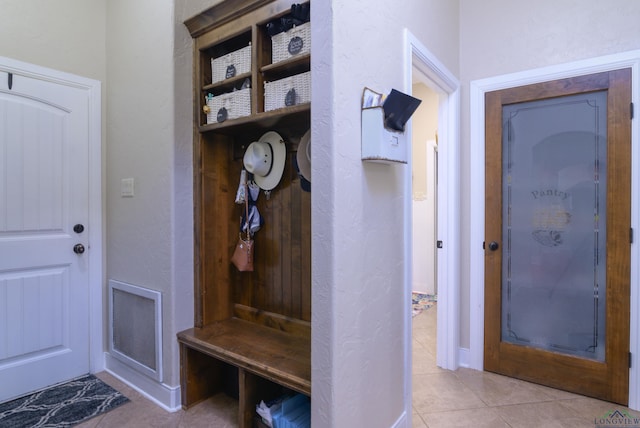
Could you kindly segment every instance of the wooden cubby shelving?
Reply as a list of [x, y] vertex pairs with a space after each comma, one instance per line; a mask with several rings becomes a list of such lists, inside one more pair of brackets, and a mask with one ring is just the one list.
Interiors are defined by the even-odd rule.
[[[311, 394], [311, 195], [301, 189], [300, 180], [292, 162], [300, 138], [310, 127], [310, 103], [264, 112], [264, 82], [290, 76], [310, 70], [310, 53], [271, 65], [271, 41], [266, 31], [267, 22], [289, 13], [295, 0], [226, 0], [184, 22], [194, 39], [194, 225], [195, 256], [194, 327], [178, 333], [180, 347], [182, 404], [185, 409], [216, 393], [224, 392], [239, 399], [239, 427], [254, 427], [255, 407], [260, 400], [269, 400], [286, 391]], [[281, 181], [268, 200], [262, 193], [257, 204], [266, 225], [255, 235], [254, 272], [238, 272], [229, 261], [238, 237], [242, 206], [234, 204], [245, 148], [267, 131], [277, 131], [287, 143], [287, 159]], [[206, 93], [223, 94], [242, 84], [247, 78], [251, 83], [251, 115], [208, 125], [203, 109]], [[220, 82], [211, 82], [211, 59], [243, 47], [251, 43], [251, 71]]]

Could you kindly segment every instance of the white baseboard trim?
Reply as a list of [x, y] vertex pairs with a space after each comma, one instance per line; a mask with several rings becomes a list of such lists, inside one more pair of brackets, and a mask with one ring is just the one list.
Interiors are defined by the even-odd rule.
[[406, 428], [410, 427], [409, 420], [408, 420], [406, 412], [403, 412], [397, 420], [391, 427], [392, 428]]
[[180, 386], [172, 387], [163, 383], [159, 383], [145, 375], [134, 370], [124, 364], [119, 360], [113, 357], [109, 353], [105, 353], [105, 370], [143, 395], [161, 407], [170, 412], [175, 412], [181, 409], [181, 397]]
[[461, 367], [470, 368], [470, 350], [467, 348], [459, 348], [458, 351], [458, 358], [459, 366]]

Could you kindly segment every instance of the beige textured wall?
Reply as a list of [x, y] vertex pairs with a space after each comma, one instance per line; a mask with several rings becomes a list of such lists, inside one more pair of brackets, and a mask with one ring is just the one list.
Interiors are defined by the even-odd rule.
[[413, 84], [412, 92], [412, 96], [422, 100], [422, 102], [412, 117], [412, 163], [413, 200], [424, 200], [427, 191], [426, 142], [430, 140], [435, 140], [437, 131], [438, 121], [438, 95], [422, 83]]
[[408, 29], [454, 73], [458, 72], [458, 1], [436, 1], [335, 0], [314, 2], [312, 8], [312, 76], [313, 177], [324, 177], [314, 183], [312, 195], [313, 319], [312, 379], [313, 411], [312, 424], [319, 427], [392, 427], [412, 405], [404, 394], [403, 377], [411, 375], [411, 366], [405, 367], [404, 304], [402, 287], [405, 271], [404, 215], [412, 195], [405, 193], [406, 165], [383, 165], [361, 162], [360, 100], [363, 86], [385, 93], [392, 88], [409, 91], [404, 85], [404, 29]]
[[62, 0], [58, 1], [38, 0], [23, 1], [19, 0], [1, 0], [0, 5], [0, 55], [14, 59], [98, 80], [104, 83], [106, 79], [105, 30], [105, 14], [106, 9], [105, 0]]
[[[598, 0], [543, 0], [532, 2], [521, 0], [460, 0], [460, 72], [462, 88], [461, 171], [462, 192], [461, 197], [462, 220], [461, 237], [469, 236], [469, 219], [475, 214], [470, 212], [469, 154], [469, 82], [473, 80], [625, 51], [640, 49], [640, 33], [638, 26], [640, 15], [640, 2], [633, 0], [602, 1]], [[469, 330], [469, 271], [463, 271], [461, 289], [462, 298], [461, 317], [461, 347], [468, 348], [470, 343]], [[469, 266], [469, 243], [463, 243], [462, 266]]]
[[[174, 387], [179, 384], [179, 365], [174, 323], [174, 241], [181, 238], [174, 236], [173, 193], [173, 61], [173, 0], [108, 0], [107, 5], [107, 68], [109, 79], [107, 95], [107, 173], [106, 186], [107, 208], [106, 218], [107, 236], [107, 277], [162, 292], [163, 298], [163, 352], [164, 383]], [[131, 198], [120, 197], [122, 178], [135, 178], [135, 196]]]
[[[102, 123], [103, 176], [106, 176], [106, 102], [107, 80], [106, 57], [106, 0], [62, 0], [53, 2], [48, 0], [0, 0], [0, 56], [5, 57], [101, 81]], [[106, 209], [103, 198], [103, 211]]]

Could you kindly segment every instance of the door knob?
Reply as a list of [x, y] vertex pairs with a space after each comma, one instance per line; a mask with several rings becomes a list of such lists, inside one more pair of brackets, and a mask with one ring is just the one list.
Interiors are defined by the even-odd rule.
[[494, 251], [495, 251], [499, 248], [499, 244], [495, 241], [493, 241], [489, 243], [489, 250]]
[[83, 232], [84, 230], [84, 226], [81, 224], [76, 224], [75, 226], [74, 224], [73, 230], [74, 232], [79, 234]]
[[85, 250], [85, 248], [82, 244], [78, 243], [73, 247], [73, 251], [77, 254], [83, 254]]

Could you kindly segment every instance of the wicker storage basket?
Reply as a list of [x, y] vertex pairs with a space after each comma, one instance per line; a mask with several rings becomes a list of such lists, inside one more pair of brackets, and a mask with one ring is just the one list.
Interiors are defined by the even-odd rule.
[[272, 37], [272, 63], [276, 63], [290, 58], [297, 55], [305, 54], [310, 52], [310, 44], [311, 37], [310, 22], [294, 27], [288, 31], [277, 34]]
[[207, 115], [207, 124], [225, 122], [223, 121], [250, 115], [251, 111], [250, 95], [251, 88], [244, 89], [212, 97], [207, 97], [206, 104], [209, 108]]
[[212, 76], [212, 83], [216, 83], [238, 75], [250, 72], [251, 68], [251, 45], [217, 58], [211, 58]]
[[306, 72], [271, 82], [265, 82], [265, 111], [269, 111], [300, 104], [309, 103], [311, 100], [311, 72]]

